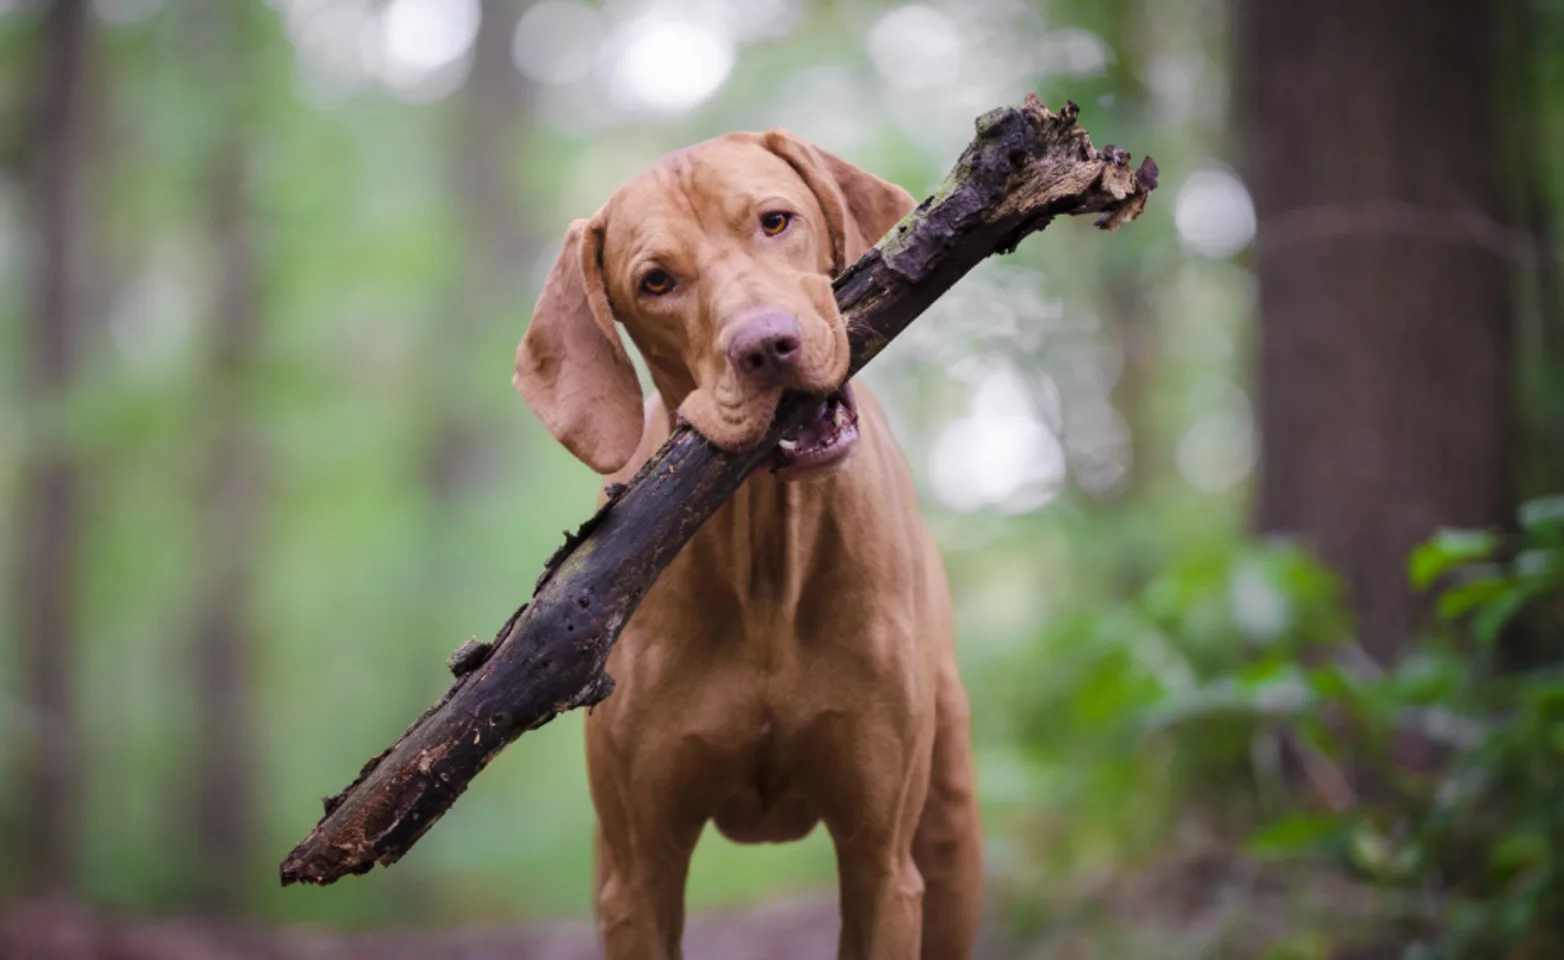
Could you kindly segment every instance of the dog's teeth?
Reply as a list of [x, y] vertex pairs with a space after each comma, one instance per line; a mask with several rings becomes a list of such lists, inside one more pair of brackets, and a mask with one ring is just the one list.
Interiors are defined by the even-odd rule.
[[784, 438], [778, 441], [778, 446], [782, 449], [791, 452], [795, 451], [798, 445], [796, 441]]
[[842, 406], [838, 405], [834, 407], [833, 419], [834, 425], [839, 428], [843, 426], [847, 419], [846, 412]]

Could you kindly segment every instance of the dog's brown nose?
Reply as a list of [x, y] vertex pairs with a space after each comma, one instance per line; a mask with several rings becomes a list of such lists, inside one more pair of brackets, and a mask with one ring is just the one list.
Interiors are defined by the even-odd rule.
[[768, 384], [786, 383], [792, 376], [801, 354], [802, 336], [798, 322], [794, 317], [778, 312], [765, 312], [743, 322], [731, 339], [727, 352], [731, 365], [743, 375]]

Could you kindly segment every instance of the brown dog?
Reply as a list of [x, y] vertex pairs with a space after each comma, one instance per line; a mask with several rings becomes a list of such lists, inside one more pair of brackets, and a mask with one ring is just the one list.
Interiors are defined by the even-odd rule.
[[[908, 193], [778, 129], [764, 134], [729, 134], [670, 155], [624, 187], [590, 220], [572, 223], [517, 354], [516, 386], [553, 435], [581, 460], [612, 479], [626, 478], [669, 437], [675, 411], [721, 448], [742, 449], [763, 437], [784, 389], [825, 395], [817, 410], [698, 532], [648, 593], [607, 662], [619, 686], [587, 719], [587, 757], [598, 828], [596, 901], [608, 960], [680, 957], [686, 874], [693, 849], [707, 820], [735, 842], [779, 842], [800, 839], [822, 820], [838, 850], [843, 958], [964, 958], [970, 955], [981, 906], [981, 841], [970, 754], [968, 702], [955, 665], [951, 603], [943, 565], [919, 511], [913, 483], [881, 411], [866, 389], [843, 386], [849, 348], [830, 282], [914, 206]], [[614, 327], [620, 321], [646, 360], [657, 392], [642, 408], [637, 378]]]

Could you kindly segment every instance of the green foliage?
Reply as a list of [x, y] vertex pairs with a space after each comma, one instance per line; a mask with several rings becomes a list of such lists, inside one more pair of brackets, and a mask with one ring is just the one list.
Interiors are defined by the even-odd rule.
[[[1441, 960], [1557, 955], [1564, 906], [1564, 668], [1559, 665], [1564, 577], [1564, 498], [1552, 497], [1523, 505], [1517, 535], [1444, 530], [1413, 551], [1407, 566], [1413, 584], [1434, 588], [1435, 623], [1415, 650], [1390, 669], [1376, 666], [1356, 648], [1336, 580], [1294, 548], [1277, 544], [1241, 544], [1180, 553], [1128, 601], [1060, 618], [1041, 635], [1048, 673], [1010, 686], [1035, 763], [1074, 785], [1031, 816], [1031, 855], [1050, 865], [1041, 874], [1021, 869], [1008, 880], [1021, 922], [1034, 932], [1078, 922], [1090, 897], [1073, 886], [1092, 876], [1155, 869], [1174, 829], [1193, 813], [1207, 820], [1224, 845], [1278, 871], [1309, 864], [1354, 878], [1376, 919], [1357, 927], [1330, 918], [1353, 911], [1340, 904], [1320, 918], [1293, 910], [1267, 934], [1265, 957], [1326, 957], [1355, 943], [1380, 944], [1378, 955]], [[1524, 638], [1530, 659], [1517, 667], [1511, 650]]]
[[[1245, 544], [1219, 540], [1205, 548], [1175, 550], [1164, 568], [1126, 602], [1099, 603], [1055, 620], [1037, 638], [1034, 659], [1042, 669], [973, 680], [992, 694], [986, 708], [1013, 717], [1026, 752], [1015, 760], [1029, 780], [1025, 810], [1006, 831], [1013, 841], [996, 868], [1022, 929], [1041, 931], [1078, 923], [1103, 876], [1140, 869], [1160, 858], [1180, 820], [1193, 808], [1203, 808], [1225, 823], [1253, 824], [1267, 808], [1266, 771], [1254, 771], [1253, 744], [1276, 726], [1303, 717], [1329, 692], [1294, 663], [1297, 650], [1340, 643], [1347, 629], [1336, 581], [1294, 547], [1280, 543]], [[1272, 844], [1318, 834], [1320, 824], [1295, 820], [1275, 827]]]
[[1492, 533], [1450, 530], [1442, 532], [1413, 552], [1409, 566], [1410, 577], [1413, 585], [1419, 589], [1426, 589], [1440, 576], [1461, 565], [1488, 558], [1497, 546], [1497, 538]]
[[[1406, 958], [1489, 958], [1560, 947], [1564, 912], [1564, 727], [1564, 671], [1559, 664], [1559, 603], [1564, 594], [1564, 498], [1528, 502], [1520, 511], [1520, 532], [1513, 542], [1489, 533], [1444, 531], [1414, 551], [1408, 564], [1411, 580], [1422, 587], [1438, 583], [1436, 610], [1440, 626], [1415, 653], [1383, 673], [1343, 671], [1333, 664], [1307, 670], [1320, 697], [1299, 713], [1299, 722], [1327, 726], [1338, 733], [1324, 757], [1338, 769], [1352, 771], [1361, 791], [1356, 803], [1336, 815], [1293, 814], [1261, 828], [1250, 837], [1250, 850], [1269, 856], [1293, 856], [1316, 850], [1397, 896], [1403, 916], [1424, 930], [1404, 949]], [[1512, 666], [1502, 648], [1523, 629], [1542, 642], [1536, 665]]]

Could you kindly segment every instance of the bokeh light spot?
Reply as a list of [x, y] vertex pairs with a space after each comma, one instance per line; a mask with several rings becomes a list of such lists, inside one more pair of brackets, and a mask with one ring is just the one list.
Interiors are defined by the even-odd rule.
[[545, 0], [528, 9], [518, 21], [512, 43], [513, 63], [522, 74], [535, 82], [558, 86], [580, 81], [591, 73], [603, 42], [605, 29], [601, 13], [588, 5], [570, 0]]
[[1241, 251], [1251, 243], [1256, 231], [1256, 215], [1250, 195], [1241, 181], [1229, 171], [1214, 168], [1193, 172], [1180, 188], [1175, 198], [1174, 221], [1182, 245], [1200, 255], [1215, 259], [1225, 259]]
[[365, 61], [370, 64], [383, 83], [402, 99], [414, 102], [428, 102], [440, 99], [458, 89], [466, 77], [470, 53], [477, 36], [481, 15], [478, 0], [391, 0], [375, 24], [378, 43], [371, 43]]
[[868, 52], [876, 68], [891, 85], [908, 91], [927, 90], [950, 84], [959, 77], [963, 44], [959, 28], [946, 14], [935, 8], [920, 4], [909, 4], [890, 11], [873, 24], [867, 35]]
[[1068, 27], [1048, 32], [1042, 39], [1037, 57], [1039, 66], [1043, 72], [1083, 77], [1095, 76], [1102, 73], [1109, 62], [1110, 52], [1106, 43], [1091, 31], [1075, 27]]
[[795, 28], [802, 14], [803, 0], [728, 0], [727, 5], [732, 12], [738, 39], [744, 42], [772, 40], [785, 36]]
[[935, 442], [929, 458], [929, 478], [936, 498], [947, 508], [964, 513], [994, 506], [1006, 513], [1025, 513], [1040, 507], [1058, 495], [1066, 475], [1066, 457], [1058, 439], [1036, 414], [1030, 391], [1019, 373], [1007, 366], [998, 366], [983, 377], [973, 394], [968, 415], [948, 423]]
[[163, 5], [164, 0], [93, 0], [93, 9], [100, 19], [110, 24], [121, 25], [134, 23], [145, 19], [156, 13]]
[[1217, 391], [1179, 441], [1176, 457], [1179, 469], [1186, 480], [1205, 493], [1217, 493], [1229, 490], [1247, 478], [1253, 470], [1257, 456], [1255, 432], [1251, 407], [1247, 395], [1238, 387], [1229, 385]]
[[688, 20], [668, 18], [653, 14], [625, 24], [621, 29], [611, 73], [613, 93], [632, 104], [667, 112], [681, 112], [693, 108], [717, 92], [728, 77], [734, 63], [734, 44], [730, 36], [710, 26]]

